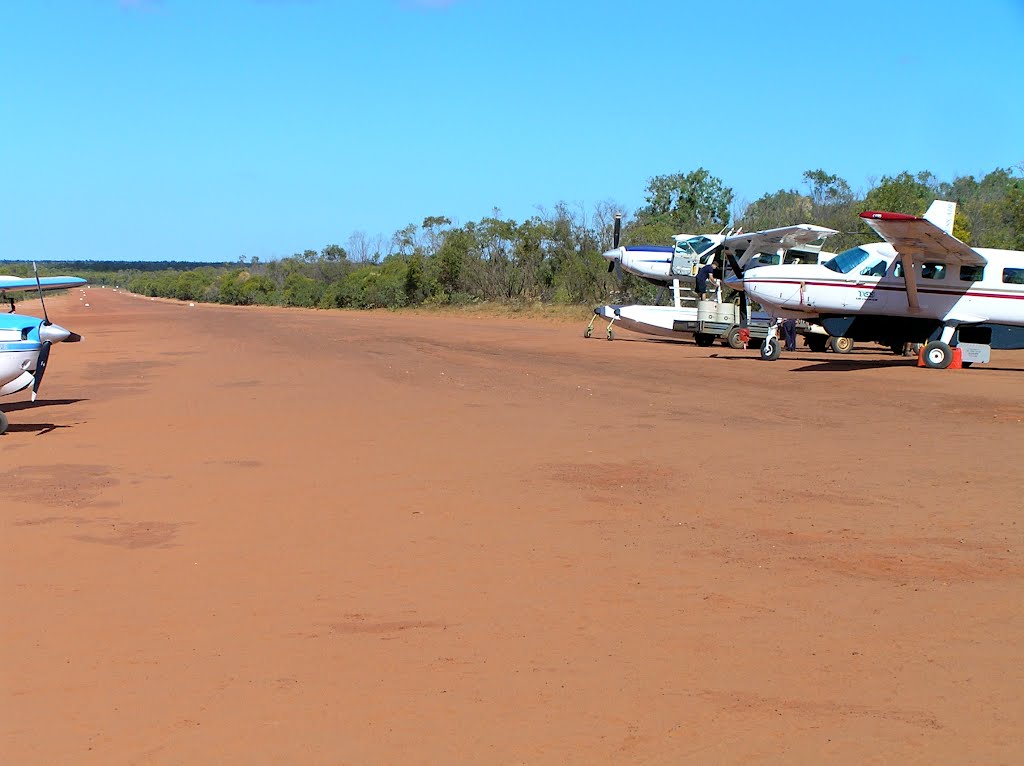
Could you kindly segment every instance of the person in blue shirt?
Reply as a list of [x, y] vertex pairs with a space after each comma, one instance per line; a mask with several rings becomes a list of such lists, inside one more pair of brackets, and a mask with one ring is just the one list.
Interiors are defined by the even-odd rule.
[[717, 264], [716, 260], [712, 259], [709, 263], [700, 269], [697, 273], [695, 279], [695, 292], [700, 300], [706, 300], [708, 281], [715, 287], [719, 284], [716, 278]]

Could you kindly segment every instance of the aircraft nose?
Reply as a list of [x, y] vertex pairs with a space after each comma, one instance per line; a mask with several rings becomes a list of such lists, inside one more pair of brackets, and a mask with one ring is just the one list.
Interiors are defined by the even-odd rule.
[[623, 252], [624, 248], [620, 247], [618, 248], [614, 248], [603, 253], [602, 257], [609, 262], [613, 262], [618, 259], [621, 259]]
[[42, 324], [39, 329], [39, 337], [42, 342], [58, 343], [62, 341], [68, 341], [73, 342], [81, 339], [81, 337], [60, 326], [53, 324]]
[[767, 305], [788, 308], [800, 302], [799, 294], [801, 275], [795, 272], [788, 266], [768, 266], [753, 269], [748, 271], [744, 274], [745, 289], [749, 297], [755, 301]]

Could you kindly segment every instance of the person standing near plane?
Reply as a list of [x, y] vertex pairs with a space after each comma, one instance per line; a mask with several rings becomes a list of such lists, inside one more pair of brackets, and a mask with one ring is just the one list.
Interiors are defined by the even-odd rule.
[[710, 281], [713, 287], [718, 287], [718, 282], [714, 275], [717, 268], [717, 262], [713, 258], [709, 263], [700, 269], [697, 273], [695, 279], [695, 292], [699, 300], [706, 300], [708, 282]]
[[788, 318], [783, 320], [782, 327], [785, 345], [784, 351], [796, 351], [796, 319]]

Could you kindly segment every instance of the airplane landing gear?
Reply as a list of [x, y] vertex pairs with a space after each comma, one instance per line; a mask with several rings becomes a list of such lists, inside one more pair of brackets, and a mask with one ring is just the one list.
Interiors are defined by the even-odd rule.
[[[591, 338], [593, 334], [594, 324], [599, 315], [596, 313], [586, 328], [583, 334], [584, 338]], [[606, 329], [606, 339], [610, 341], [614, 339], [614, 333], [612, 329], [617, 317], [614, 317], [609, 323]]]
[[777, 318], [775, 323], [770, 326], [768, 333], [760, 347], [760, 359], [767, 361], [776, 361], [781, 355], [782, 351], [782, 347], [779, 341], [778, 335], [782, 320]]
[[769, 361], [775, 361], [781, 356], [782, 350], [781, 345], [776, 337], [769, 335], [765, 339], [760, 348], [760, 356], [762, 360]]
[[9, 421], [4, 412], [0, 412], [0, 434], [5, 433], [9, 425]]
[[836, 353], [841, 354], [849, 353], [854, 348], [854, 342], [852, 339], [845, 337], [830, 337], [828, 341], [828, 345], [831, 350]]
[[926, 367], [937, 369], [944, 369], [948, 368], [952, 360], [952, 349], [948, 344], [941, 341], [931, 341], [924, 347], [923, 354], [923, 360]]

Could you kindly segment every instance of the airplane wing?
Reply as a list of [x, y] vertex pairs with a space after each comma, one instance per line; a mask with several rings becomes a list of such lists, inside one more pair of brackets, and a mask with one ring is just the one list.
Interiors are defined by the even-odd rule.
[[874, 211], [867, 211], [859, 214], [871, 228], [894, 247], [901, 256], [908, 256], [916, 263], [928, 262], [963, 265], [982, 266], [987, 265], [987, 259], [969, 246], [927, 219], [904, 214]]
[[[8, 276], [0, 276], [0, 293], [19, 291], [34, 291], [38, 289], [35, 278], [19, 278]], [[44, 290], [64, 289], [83, 285], [87, 283], [85, 279], [67, 276], [39, 278], [39, 286]]]
[[811, 224], [797, 224], [792, 226], [730, 235], [726, 237], [723, 244], [726, 250], [734, 252], [739, 249], [745, 250], [742, 265], [756, 254], [774, 252], [781, 248], [787, 249], [816, 241], [838, 233], [836, 230]]

